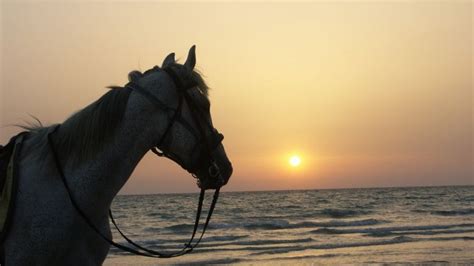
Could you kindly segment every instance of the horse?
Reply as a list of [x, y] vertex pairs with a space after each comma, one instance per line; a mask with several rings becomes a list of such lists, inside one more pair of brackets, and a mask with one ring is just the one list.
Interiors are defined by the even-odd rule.
[[210, 113], [210, 101], [208, 97], [208, 87], [200, 74], [194, 69], [196, 62], [195, 46], [191, 46], [184, 64], [176, 62], [174, 53], [168, 54], [160, 67], [156, 66], [144, 72], [134, 70], [128, 74], [129, 83], [123, 87], [112, 86], [101, 98], [71, 116], [62, 123], [49, 126], [28, 126], [18, 158], [18, 190], [11, 225], [3, 244], [4, 265], [101, 265], [107, 256], [110, 246], [88, 223], [71, 202], [73, 198], [83, 213], [103, 236], [112, 238], [108, 214], [113, 199], [128, 180], [134, 169], [149, 149], [174, 161], [193, 175], [201, 189], [215, 189], [227, 184], [233, 170], [222, 143], [223, 136], [214, 128]]

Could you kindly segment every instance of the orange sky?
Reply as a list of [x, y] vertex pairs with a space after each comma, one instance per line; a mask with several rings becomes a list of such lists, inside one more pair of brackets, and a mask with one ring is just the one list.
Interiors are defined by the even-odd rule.
[[[109, 84], [124, 85], [128, 71], [139, 68], [145, 70], [161, 62], [169, 52], [176, 52], [177, 56], [184, 59], [191, 44], [197, 44], [197, 64], [211, 87], [212, 114], [216, 127], [226, 135], [224, 143], [234, 166], [234, 175], [226, 190], [304, 189], [315, 188], [473, 184], [472, 79], [472, 5], [470, 1], [368, 3], [359, 1], [332, 3], [222, 3], [88, 2], [74, 1], [68, 4], [57, 2], [42, 3], [1, 1], [1, 67], [0, 124], [4, 126], [29, 119], [27, 114], [34, 114], [46, 123], [59, 122], [102, 95]], [[122, 193], [146, 193], [196, 191], [192, 178], [171, 162], [146, 155]], [[299, 153], [303, 161], [299, 168], [289, 168], [287, 161], [292, 153]], [[4, 143], [18, 130], [11, 127], [1, 127], [0, 142]]]

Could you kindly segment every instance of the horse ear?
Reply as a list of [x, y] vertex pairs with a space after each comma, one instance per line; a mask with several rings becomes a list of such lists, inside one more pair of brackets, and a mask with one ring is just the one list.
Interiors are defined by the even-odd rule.
[[162, 68], [164, 68], [170, 65], [175, 63], [175, 53], [170, 53], [164, 60], [162, 64]]
[[184, 65], [185, 65], [188, 70], [192, 71], [194, 69], [196, 62], [196, 57], [195, 50], [196, 46], [194, 44], [190, 49], [188, 53], [188, 56]]
[[128, 79], [130, 82], [134, 82], [141, 78], [143, 74], [139, 71], [135, 70], [131, 72], [128, 75]]

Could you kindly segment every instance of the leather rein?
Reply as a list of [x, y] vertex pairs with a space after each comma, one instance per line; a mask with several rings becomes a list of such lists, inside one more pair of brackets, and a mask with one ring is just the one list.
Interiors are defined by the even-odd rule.
[[[205, 233], [218, 200], [220, 188], [223, 184], [217, 164], [213, 160], [211, 154], [223, 140], [223, 135], [217, 132], [209, 123], [208, 126], [212, 128], [212, 144], [207, 137], [205, 132], [196, 115], [195, 112], [191, 112], [192, 118], [198, 128], [198, 133], [184, 120], [180, 116], [184, 100], [187, 103], [189, 108], [195, 108], [187, 90], [195, 86], [184, 87], [181, 81], [171, 68], [164, 68], [163, 70], [171, 77], [178, 91], [179, 97], [178, 107], [175, 109], [166, 105], [153, 94], [149, 92], [134, 82], [129, 82], [124, 88], [132, 89], [141, 94], [156, 106], [161, 109], [174, 112], [168, 126], [155, 147], [151, 148], [152, 152], [161, 157], [166, 157], [176, 162], [196, 178], [194, 171], [201, 165], [195, 166], [185, 166], [182, 160], [177, 155], [166, 152], [161, 149], [165, 139], [168, 135], [177, 120], [198, 139], [197, 145], [204, 145], [208, 161], [206, 162], [202, 160], [197, 163], [209, 163], [208, 171], [210, 176], [216, 180], [217, 184], [204, 226], [199, 239], [193, 243], [198, 229], [205, 195], [205, 188], [201, 188], [193, 231], [189, 240], [182, 249], [176, 252], [164, 252], [152, 250], [137, 244], [124, 234], [118, 226], [112, 214], [112, 210], [109, 208], [109, 216], [112, 223], [122, 237], [134, 248], [117, 243], [103, 233], [98, 228], [85, 213], [81, 208], [74, 197], [68, 184], [51, 136], [58, 130], [59, 126], [58, 124], [47, 136], [49, 144], [57, 170], [66, 189], [70, 200], [73, 206], [82, 218], [88, 225], [95, 232], [104, 240], [111, 245], [121, 250], [137, 255], [156, 258], [170, 258], [184, 255], [193, 251], [201, 241]], [[196, 135], [199, 133], [200, 137]]]

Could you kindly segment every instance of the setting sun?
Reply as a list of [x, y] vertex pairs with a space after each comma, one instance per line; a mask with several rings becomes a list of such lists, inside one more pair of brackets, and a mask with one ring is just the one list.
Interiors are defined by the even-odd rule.
[[294, 155], [292, 156], [291, 156], [289, 160], [289, 164], [293, 167], [298, 167], [301, 163], [301, 159], [298, 155]]

